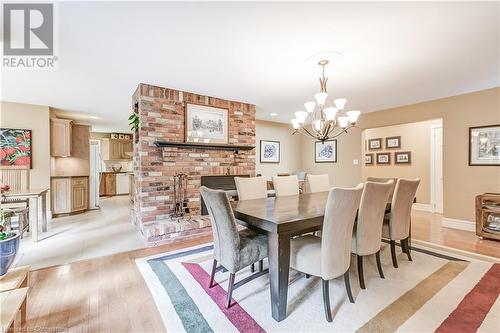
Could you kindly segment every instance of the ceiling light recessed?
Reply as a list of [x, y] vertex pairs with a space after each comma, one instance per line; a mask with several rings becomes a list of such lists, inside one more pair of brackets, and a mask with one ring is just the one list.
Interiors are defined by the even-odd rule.
[[98, 119], [98, 117], [96, 116], [92, 116], [92, 115], [88, 117], [91, 119]]
[[278, 115], [278, 113], [272, 112], [274, 113], [270, 113], [270, 116], [274, 117]]

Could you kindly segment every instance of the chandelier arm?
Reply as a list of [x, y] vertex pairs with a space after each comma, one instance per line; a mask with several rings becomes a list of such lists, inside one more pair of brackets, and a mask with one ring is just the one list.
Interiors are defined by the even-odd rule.
[[350, 125], [344, 129], [343, 129], [330, 138], [331, 139], [332, 139], [336, 138], [345, 133], [348, 133], [348, 130], [354, 127], [358, 127], [356, 125], [352, 124]]
[[[292, 134], [292, 135], [297, 133], [302, 135], [307, 138], [316, 138], [317, 140], [317, 137], [313, 135], [306, 130], [302, 128], [295, 130]], [[307, 133], [305, 133], [302, 131], [299, 130], [302, 129]]]

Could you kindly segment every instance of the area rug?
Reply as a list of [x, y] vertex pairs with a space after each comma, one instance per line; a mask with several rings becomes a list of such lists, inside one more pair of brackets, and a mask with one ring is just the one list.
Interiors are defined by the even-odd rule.
[[[209, 289], [208, 284], [212, 260], [213, 246], [209, 244], [145, 258], [137, 259], [137, 265], [153, 296], [168, 332], [368, 332], [438, 332], [442, 333], [479, 332], [500, 332], [500, 264], [488, 262], [419, 247], [412, 251], [413, 262], [409, 262], [404, 254], [398, 249], [399, 269], [393, 268], [388, 245], [384, 244], [381, 255], [385, 279], [378, 277], [375, 258], [365, 258], [365, 291], [359, 288], [354, 255], [351, 265], [351, 284], [355, 300], [354, 305], [348, 301], [342, 277], [330, 282], [330, 294], [333, 317], [333, 322], [327, 322], [324, 313], [320, 278], [306, 278], [301, 273], [290, 270], [287, 318], [277, 323], [271, 316], [268, 274], [262, 276], [235, 290], [232, 296], [236, 302], [228, 311], [223, 306], [226, 295], [228, 273], [217, 272], [216, 277], [217, 285]], [[252, 273], [247, 268], [236, 275], [236, 282]]]

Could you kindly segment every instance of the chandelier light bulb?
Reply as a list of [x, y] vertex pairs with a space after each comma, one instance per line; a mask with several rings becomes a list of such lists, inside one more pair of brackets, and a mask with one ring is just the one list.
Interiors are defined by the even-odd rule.
[[356, 110], [352, 110], [354, 111], [350, 111], [346, 112], [346, 114], [348, 118], [351, 123], [356, 123], [360, 114], [360, 111]]
[[305, 103], [304, 104], [305, 108], [308, 113], [312, 113], [313, 112], [316, 105], [316, 102], [312, 101], [310, 101]]
[[328, 93], [324, 92], [319, 92], [314, 95], [314, 97], [318, 106], [324, 106], [327, 98], [328, 97]]
[[300, 124], [298, 119], [294, 118], [296, 119], [292, 119], [291, 122], [294, 129], [296, 130], [300, 128]]
[[349, 118], [347, 116], [343, 116], [338, 118], [339, 124], [340, 127], [342, 128], [346, 128], [348, 126], [349, 122]]
[[315, 120], [313, 124], [314, 127], [316, 131], [320, 131], [322, 126], [321, 121], [319, 120]]
[[294, 113], [297, 120], [300, 124], [302, 124], [304, 123], [306, 118], [307, 118], [308, 113], [304, 111], [298, 111]]
[[323, 109], [323, 113], [324, 113], [327, 120], [332, 121], [334, 120], [336, 115], [338, 111], [339, 110], [335, 107], [326, 107], [328, 108]]
[[343, 98], [338, 98], [334, 100], [334, 103], [338, 110], [343, 110], [347, 101], [347, 99]]

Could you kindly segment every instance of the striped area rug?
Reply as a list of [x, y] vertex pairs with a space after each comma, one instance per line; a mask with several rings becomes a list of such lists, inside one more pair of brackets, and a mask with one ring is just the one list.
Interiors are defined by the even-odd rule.
[[[479, 332], [500, 332], [500, 264], [461, 257], [423, 248], [415, 248], [412, 252], [413, 262], [408, 261], [405, 254], [398, 254], [399, 268], [393, 269], [388, 246], [384, 244], [381, 255], [385, 279], [379, 278], [374, 257], [365, 259], [365, 280], [367, 289], [360, 291], [354, 257], [351, 266], [351, 283], [355, 300], [354, 305], [348, 301], [342, 277], [330, 282], [330, 294], [334, 319], [330, 324], [325, 319], [322, 300], [321, 282], [319, 278], [305, 279], [303, 274], [292, 270], [290, 276], [288, 299], [288, 317], [279, 323], [271, 318], [268, 276], [264, 275], [237, 289], [233, 294], [236, 303], [227, 311], [224, 307], [228, 274], [219, 272], [216, 276], [217, 285], [209, 290], [208, 285], [212, 259], [212, 245], [205, 245], [136, 260], [137, 264], [154, 298], [168, 332], [377, 332], [438, 332], [442, 333]], [[252, 273], [247, 269], [237, 274], [236, 281]]]

